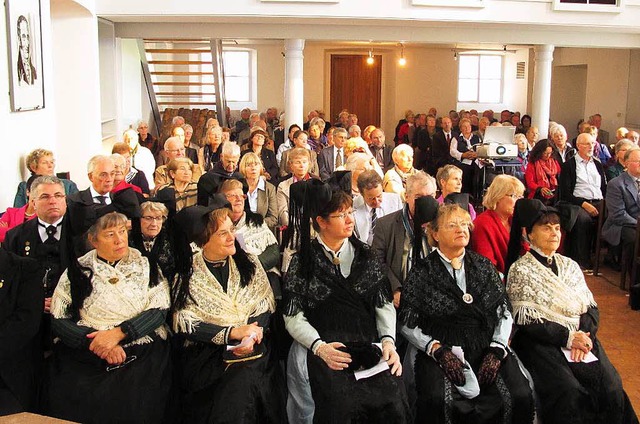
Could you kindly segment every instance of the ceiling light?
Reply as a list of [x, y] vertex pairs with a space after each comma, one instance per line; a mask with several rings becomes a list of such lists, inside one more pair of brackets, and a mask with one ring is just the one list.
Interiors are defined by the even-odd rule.
[[407, 62], [404, 56], [404, 46], [401, 42], [400, 44], [401, 48], [401, 55], [398, 61], [399, 66], [405, 66]]
[[368, 58], [367, 56], [366, 63], [369, 65], [373, 65], [374, 63], [374, 58], [372, 53], [372, 49], [369, 49]]

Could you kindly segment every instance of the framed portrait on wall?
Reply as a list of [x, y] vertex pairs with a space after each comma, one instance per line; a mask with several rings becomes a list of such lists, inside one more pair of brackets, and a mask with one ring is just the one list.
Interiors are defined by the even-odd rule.
[[40, 0], [5, 0], [9, 69], [11, 110], [15, 112], [39, 109], [44, 108], [44, 89], [43, 78]]

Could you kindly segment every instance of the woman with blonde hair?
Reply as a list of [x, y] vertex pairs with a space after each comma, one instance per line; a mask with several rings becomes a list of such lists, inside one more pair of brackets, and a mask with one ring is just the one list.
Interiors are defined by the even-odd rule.
[[265, 179], [263, 175], [264, 167], [261, 159], [256, 153], [248, 152], [242, 156], [239, 166], [239, 171], [244, 177], [248, 185], [247, 198], [251, 212], [261, 215], [270, 229], [274, 230], [277, 224], [277, 212], [276, 187]]
[[516, 201], [523, 197], [525, 188], [522, 182], [515, 177], [507, 175], [497, 175], [490, 185], [483, 199], [483, 204], [485, 211], [478, 215], [474, 222], [473, 236], [471, 242], [473, 250], [490, 260], [496, 267], [500, 274], [504, 275], [508, 244], [512, 218]]

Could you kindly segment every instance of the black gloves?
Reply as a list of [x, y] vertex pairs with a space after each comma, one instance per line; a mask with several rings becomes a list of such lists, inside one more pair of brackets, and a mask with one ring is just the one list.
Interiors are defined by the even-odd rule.
[[445, 374], [445, 375], [455, 386], [462, 386], [467, 382], [463, 372], [465, 366], [455, 354], [451, 350], [449, 347], [443, 345], [432, 354], [434, 358]]
[[492, 384], [496, 378], [504, 356], [504, 351], [498, 347], [489, 347], [487, 350], [481, 364], [478, 374], [478, 381], [481, 386], [484, 386]]

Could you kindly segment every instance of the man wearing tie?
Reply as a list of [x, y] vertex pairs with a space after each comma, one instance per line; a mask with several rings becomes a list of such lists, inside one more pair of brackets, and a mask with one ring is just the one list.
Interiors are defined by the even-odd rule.
[[434, 135], [431, 153], [431, 158], [427, 158], [428, 170], [431, 175], [435, 175], [439, 168], [452, 162], [452, 158], [450, 154], [450, 146], [453, 139], [457, 144], [457, 136], [459, 135], [452, 130], [453, 126], [451, 118], [446, 116], [442, 118], [442, 130]]
[[323, 149], [318, 156], [318, 163], [321, 181], [327, 181], [333, 172], [344, 166], [346, 160], [344, 156], [344, 145], [348, 137], [347, 129], [341, 128], [336, 128], [333, 133], [333, 139], [334, 145]]
[[393, 149], [385, 144], [385, 135], [381, 128], [376, 128], [371, 132], [370, 139], [371, 137], [370, 149], [383, 172], [385, 173], [394, 166], [392, 155], [392, 151]]
[[368, 170], [363, 172], [358, 176], [357, 183], [358, 189], [360, 194], [354, 198], [353, 205], [355, 224], [354, 232], [359, 239], [372, 246], [374, 230], [377, 224], [378, 219], [391, 213], [401, 209], [403, 205], [399, 195], [395, 193], [387, 193], [382, 191], [382, 180], [378, 173], [374, 170]]

